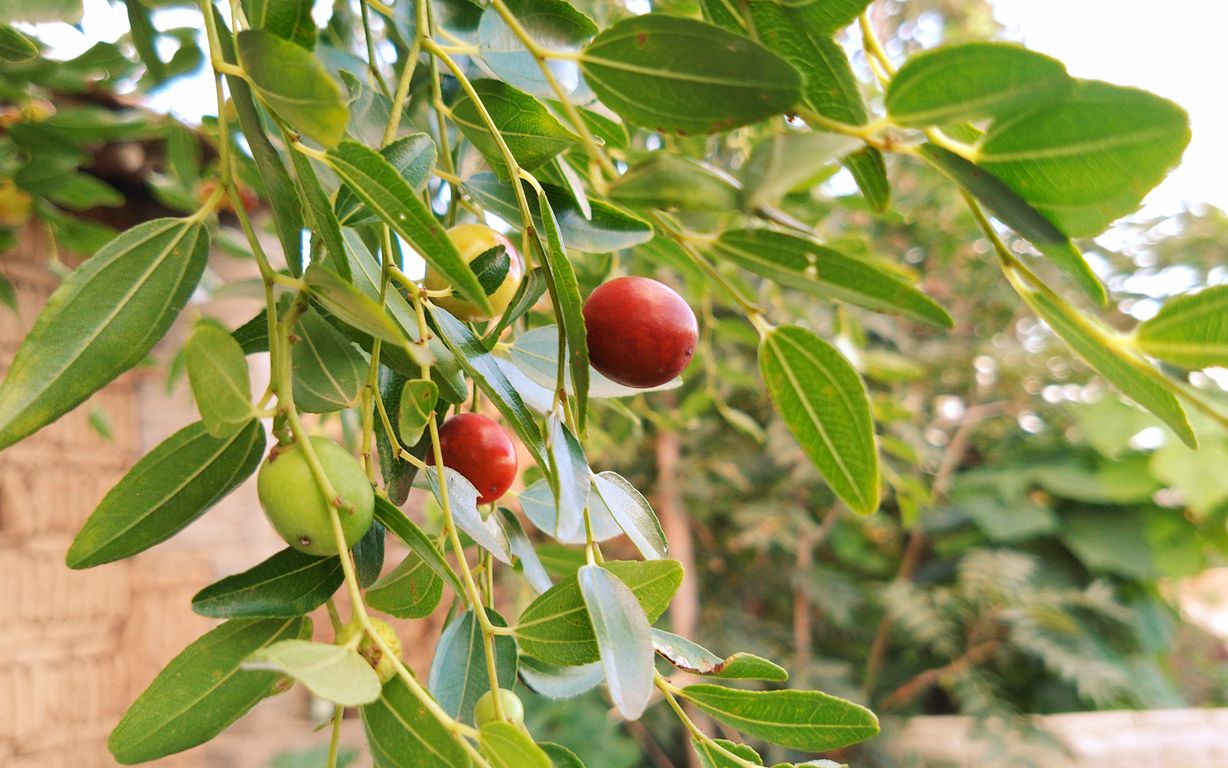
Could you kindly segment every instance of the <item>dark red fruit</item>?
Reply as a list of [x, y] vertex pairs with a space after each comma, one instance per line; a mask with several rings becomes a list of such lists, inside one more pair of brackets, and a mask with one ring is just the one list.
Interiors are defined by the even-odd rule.
[[486, 504], [495, 501], [509, 489], [517, 474], [517, 455], [511, 437], [496, 421], [476, 413], [465, 413], [450, 417], [438, 431], [444, 465], [458, 472], [473, 484], [479, 493], [478, 504]]
[[630, 275], [604, 283], [590, 294], [583, 309], [587, 333], [590, 362], [595, 369], [617, 383], [636, 388], [647, 388], [665, 384], [683, 371], [692, 360], [699, 331], [694, 313], [678, 293], [658, 281]]

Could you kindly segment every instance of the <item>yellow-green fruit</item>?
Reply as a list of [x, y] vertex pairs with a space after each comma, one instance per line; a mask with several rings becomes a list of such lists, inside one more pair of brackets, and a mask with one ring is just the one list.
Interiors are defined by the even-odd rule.
[[[349, 645], [358, 634], [364, 635], [356, 647], [357, 652], [364, 657], [375, 671], [381, 683], [385, 683], [397, 674], [393, 659], [384, 653], [370, 636], [366, 634], [358, 621], [351, 621], [337, 633], [336, 645]], [[397, 658], [401, 658], [402, 650], [401, 641], [393, 628], [385, 622], [374, 618], [369, 618], [374, 630], [389, 647]]]
[[0, 226], [17, 228], [24, 225], [30, 220], [33, 210], [32, 199], [28, 194], [17, 187], [12, 181], [5, 179], [0, 181]]
[[[260, 504], [273, 527], [290, 546], [307, 554], [319, 556], [336, 555], [338, 550], [329, 512], [329, 504], [320, 490], [298, 443], [275, 448], [258, 473], [257, 487]], [[347, 549], [357, 543], [371, 526], [374, 508], [374, 496], [371, 484], [361, 466], [350, 453], [328, 438], [312, 437], [311, 443], [327, 476], [342, 504], [338, 509]]]
[[[486, 320], [503, 314], [524, 278], [524, 263], [521, 256], [512, 244], [504, 235], [484, 225], [468, 223], [455, 226], [448, 230], [449, 237], [466, 263], [499, 246], [505, 247], [510, 262], [507, 273], [503, 281], [493, 293], [487, 294], [493, 313], [487, 314], [475, 304], [457, 295], [432, 299], [434, 303], [461, 319], [468, 321]], [[426, 287], [434, 292], [452, 287], [447, 278], [428, 267], [426, 275]]]
[[[523, 725], [524, 717], [524, 710], [522, 702], [512, 691], [500, 688], [497, 692], [501, 703], [505, 720], [517, 726]], [[492, 692], [487, 690], [478, 700], [475, 705], [474, 714], [475, 723], [479, 728], [488, 723], [497, 721]]]

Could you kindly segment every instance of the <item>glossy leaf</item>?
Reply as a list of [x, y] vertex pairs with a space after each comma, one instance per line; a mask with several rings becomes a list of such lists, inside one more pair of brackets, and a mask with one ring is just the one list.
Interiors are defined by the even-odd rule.
[[[543, 479], [535, 482], [521, 492], [519, 499], [522, 509], [533, 525], [559, 542], [566, 544], [585, 544], [588, 539], [583, 524], [560, 525], [558, 521], [558, 509], [555, 497], [547, 481]], [[601, 542], [622, 534], [622, 529], [591, 489], [587, 501], [593, 541]]]
[[243, 6], [245, 15], [250, 26], [255, 29], [264, 29], [282, 38], [296, 43], [308, 50], [312, 50], [316, 37], [316, 27], [311, 15], [312, 0], [243, 0]]
[[556, 511], [554, 531], [548, 532], [556, 538], [574, 538], [583, 534], [584, 527], [584, 513], [590, 493], [590, 479], [591, 473], [583, 447], [565, 423], [561, 411], [557, 409], [547, 414], [546, 444], [549, 455], [551, 475], [548, 479]]
[[976, 163], [999, 178], [1070, 237], [1098, 236], [1112, 221], [1137, 209], [1144, 196], [1177, 165], [1190, 138], [1188, 114], [1176, 104], [1148, 92], [1095, 81], [1077, 81], [1068, 97], [1059, 103], [992, 124], [977, 152]]
[[[555, 93], [549, 81], [541, 71], [537, 61], [524, 47], [522, 42], [492, 6], [482, 14], [477, 33], [477, 41], [482, 62], [498, 78], [534, 95], [554, 97]], [[538, 44], [560, 51], [575, 51], [598, 31], [590, 19], [565, 0], [508, 0], [505, 5], [522, 27]], [[575, 62], [552, 58], [547, 64], [557, 82], [567, 94], [575, 93], [580, 86], [578, 69]]]
[[9, 26], [0, 26], [0, 60], [10, 63], [22, 63], [38, 56], [39, 50], [36, 44], [23, 34]]
[[[444, 471], [448, 503], [456, 526], [481, 547], [489, 552], [503, 563], [511, 564], [511, 557], [509, 543], [497, 517], [493, 515], [484, 518], [478, 508], [478, 492], [470, 482], [458, 472], [445, 466]], [[442, 507], [443, 503], [437, 469], [429, 465], [425, 473], [436, 499]]]
[[478, 738], [482, 751], [489, 761], [492, 768], [553, 768], [553, 764], [549, 756], [520, 728], [508, 722], [491, 722], [481, 727]]
[[442, 594], [443, 580], [417, 552], [411, 551], [402, 562], [391, 571], [375, 581], [367, 591], [365, 596], [368, 604], [377, 610], [399, 618], [422, 618], [431, 614], [439, 604]]
[[264, 647], [249, 655], [242, 663], [243, 670], [265, 670], [286, 674], [305, 685], [313, 694], [341, 706], [356, 706], [369, 703], [380, 697], [381, 683], [374, 669], [356, 650], [340, 646], [295, 639], [278, 642]]
[[625, 119], [654, 130], [684, 134], [719, 133], [787, 112], [800, 98], [801, 77], [786, 61], [749, 39], [696, 20], [652, 13], [623, 20], [602, 31], [584, 51], [580, 67], [589, 85], [605, 105]]
[[[472, 610], [468, 610], [453, 619], [444, 630], [437, 644], [429, 674], [429, 689], [442, 708], [450, 715], [471, 726], [474, 722], [474, 707], [481, 696], [490, 690], [490, 680], [481, 627]], [[517, 674], [518, 655], [515, 641], [506, 634], [493, 637], [495, 666], [500, 688], [510, 689], [514, 686]], [[506, 622], [496, 610], [486, 608], [487, 615], [493, 625], [506, 628]]]
[[993, 42], [975, 42], [941, 47], [910, 56], [892, 79], [885, 96], [885, 107], [894, 122], [909, 126], [944, 126], [950, 124], [1006, 116], [1026, 110], [1049, 106], [1061, 101], [1071, 90], [1072, 83], [1063, 64], [1055, 59], [1013, 44]]
[[587, 333], [583, 313], [583, 302], [575, 272], [567, 254], [560, 227], [546, 195], [538, 194], [538, 201], [541, 220], [541, 241], [542, 261], [551, 285], [556, 317], [560, 324], [566, 341], [566, 359], [570, 377], [570, 392], [575, 400], [577, 424], [582, 435], [586, 425], [590, 384]]
[[330, 201], [323, 189], [309, 158], [299, 152], [289, 152], [295, 172], [295, 179], [301, 200], [306, 203], [305, 208], [313, 234], [322, 246], [330, 269], [347, 281], [352, 278], [341, 234], [340, 224], [335, 215]]
[[185, 364], [195, 400], [206, 428], [213, 436], [223, 436], [241, 427], [253, 418], [250, 379], [245, 357], [237, 341], [225, 330], [213, 322], [199, 322], [186, 342], [184, 349]]
[[846, 156], [841, 162], [849, 171], [872, 210], [882, 212], [888, 208], [891, 198], [891, 190], [886, 173], [885, 159], [881, 150], [873, 147], [866, 147]]
[[1192, 369], [1216, 366], [1228, 366], [1228, 285], [1207, 288], [1194, 294], [1181, 296], [1168, 300], [1157, 314], [1140, 325], [1136, 333], [1136, 340], [1143, 352], [1166, 362]]
[[879, 470], [877, 449], [869, 401], [864, 384], [853, 368], [835, 348], [809, 331], [796, 326], [781, 326], [762, 336], [759, 352], [760, 372], [775, 407], [803, 450], [818, 469], [834, 492], [852, 509], [861, 514], [870, 514], [879, 506]]
[[[538, 597], [525, 609], [514, 628], [514, 635], [522, 652], [553, 664], [568, 666], [581, 665], [600, 660], [598, 646], [585, 606], [577, 575], [573, 574]], [[637, 598], [650, 623], [656, 620], [665, 610], [681, 582], [683, 569], [678, 562], [671, 560], [647, 561], [610, 561], [602, 565], [623, 582]]]
[[376, 768], [471, 768], [470, 758], [448, 730], [408, 688], [405, 682], [398, 676], [391, 679], [384, 685], [379, 700], [361, 708], [365, 734]]
[[307, 270], [304, 276], [307, 290], [313, 299], [322, 307], [343, 322], [363, 332], [397, 345], [405, 345], [405, 339], [398, 327], [388, 316], [379, 304], [333, 272], [317, 263], [313, 263]]
[[445, 580], [457, 595], [466, 594], [458, 577], [445, 560], [442, 554], [430, 538], [400, 510], [385, 499], [377, 495], [376, 499], [375, 518], [385, 526], [415, 553], [438, 575]]
[[210, 740], [263, 699], [277, 691], [281, 685], [280, 676], [274, 673], [240, 671], [240, 664], [249, 654], [282, 640], [301, 638], [311, 635], [311, 621], [304, 617], [286, 619], [232, 619], [194, 641], [168, 664], [129, 708], [108, 739], [108, 747], [117, 761], [126, 765], [149, 761], [179, 752]]
[[333, 147], [343, 138], [348, 121], [348, 111], [339, 85], [329, 75], [317, 58], [301, 47], [270, 32], [258, 28], [238, 32], [236, 42], [240, 63], [248, 76], [250, 84], [268, 106], [295, 129], [326, 147]]
[[[417, 377], [421, 365], [435, 363], [440, 367], [445, 366], [446, 349], [434, 339], [426, 345], [419, 343], [404, 344], [405, 338], [416, 343], [420, 339], [415, 312], [407, 299], [394, 289], [385, 293], [382, 303], [385, 312], [400, 331], [401, 340], [399, 346], [391, 347], [387, 345], [383, 346], [381, 361], [393, 368], [398, 365], [406, 370], [398, 370], [408, 378]], [[346, 228], [342, 233], [353, 284], [362, 294], [376, 304], [380, 304], [381, 261], [368, 250], [359, 233]]]
[[1053, 331], [1060, 338], [1098, 373], [1128, 397], [1161, 419], [1187, 446], [1196, 447], [1197, 441], [1184, 410], [1170, 390], [1156, 381], [1150, 363], [1119, 340], [1112, 331], [1093, 319], [1079, 312], [1051, 291], [1028, 284], [1014, 269], [1007, 269], [1007, 275], [1021, 297]]
[[657, 653], [678, 669], [695, 674], [724, 679], [745, 679], [783, 682], [788, 679], [787, 671], [775, 663], [750, 653], [741, 652], [722, 658], [703, 647], [683, 637], [655, 628], [651, 630], [653, 644]]
[[940, 327], [953, 327], [953, 321], [947, 312], [929, 297], [894, 274], [878, 267], [868, 260], [848, 256], [807, 238], [767, 229], [742, 229], [724, 231], [714, 245], [720, 257], [787, 287], [798, 289], [819, 297], [842, 300], [877, 311], [900, 314]]
[[187, 220], [159, 219], [137, 225], [114, 239], [69, 275], [53, 294], [19, 347], [0, 387], [0, 451], [62, 416], [124, 371], [144, 359], [188, 301], [201, 276], [207, 259], [209, 238], [204, 226]]
[[340, 587], [344, 575], [338, 557], [314, 557], [288, 547], [248, 570], [222, 579], [198, 592], [192, 599], [192, 609], [200, 615], [215, 618], [256, 617], [294, 617], [310, 612], [324, 603]]
[[296, 339], [290, 348], [294, 376], [292, 382], [295, 404], [301, 410], [313, 413], [327, 413], [355, 406], [367, 381], [368, 363], [347, 338], [310, 307], [299, 319], [295, 327]]
[[539, 594], [549, 589], [554, 584], [541, 562], [533, 545], [515, 513], [504, 507], [499, 507], [498, 511], [505, 534], [509, 542], [509, 548], [514, 558], [513, 565], [522, 573], [532, 589]]
[[489, 302], [476, 277], [462, 259], [441, 225], [398, 170], [382, 155], [356, 142], [346, 141], [327, 153], [326, 161], [362, 202], [407, 242], [464, 297], [486, 311], [490, 310]]
[[590, 507], [596, 506], [597, 501], [618, 524], [646, 560], [659, 560], [668, 556], [668, 544], [658, 519], [650, 504], [634, 486], [618, 474], [607, 471], [592, 476], [592, 495], [590, 499]]
[[920, 147], [921, 156], [940, 172], [957, 183], [983, 203], [1005, 224], [1013, 229], [1074, 279], [1079, 287], [1093, 300], [1102, 305], [1107, 302], [1108, 295], [1103, 285], [1071, 240], [1013, 190], [991, 173], [946, 149], [929, 144]]
[[438, 386], [432, 380], [408, 380], [401, 389], [397, 419], [397, 430], [403, 445], [412, 446], [420, 440], [435, 409], [439, 392]]
[[576, 666], [559, 666], [548, 664], [530, 656], [526, 656], [521, 659], [520, 674], [525, 683], [535, 692], [548, 698], [557, 700], [573, 698], [594, 688], [604, 680], [604, 670], [600, 661]]
[[[552, 115], [543, 104], [528, 94], [505, 82], [489, 79], [479, 79], [472, 82], [473, 87], [517, 163], [523, 169], [532, 171], [577, 143], [580, 138]], [[475, 105], [465, 93], [452, 108], [451, 120], [487, 160], [493, 170], [502, 178], [510, 178], [502, 153]]]
[[233, 490], [255, 471], [264, 455], [265, 437], [261, 424], [253, 419], [246, 427], [221, 438], [210, 436], [200, 422], [185, 427], [150, 451], [108, 492], [77, 535], [68, 552], [66, 560], [70, 568], [87, 568], [128, 557], [166, 540], [195, 520]]
[[[422, 133], [416, 133], [395, 140], [378, 151], [417, 194], [424, 191], [436, 161], [436, 147], [429, 135]], [[336, 215], [341, 224], [348, 227], [355, 227], [378, 223], [381, 219], [369, 210], [348, 186], [343, 185], [338, 191], [335, 206]]]
[[744, 733], [778, 745], [810, 752], [821, 752], [854, 744], [876, 735], [879, 730], [877, 718], [865, 707], [820, 692], [798, 690], [752, 691], [705, 684], [687, 686], [682, 693], [683, 697], [709, 716]]
[[715, 739], [710, 742], [704, 742], [692, 737], [691, 744], [698, 757], [702, 768], [744, 768], [745, 763], [738, 760], [746, 761], [753, 765], [763, 765], [762, 759], [754, 749], [746, 745], [739, 744], [723, 739]]
[[635, 594], [613, 573], [597, 565], [585, 565], [579, 569], [577, 576], [580, 590], [598, 648], [610, 697], [619, 713], [626, 719], [636, 720], [643, 714], [654, 688], [654, 655], [648, 619]]
[[[552, 391], [556, 383], [558, 342], [557, 327], [552, 325], [538, 327], [517, 336], [512, 345], [510, 352], [512, 361], [535, 383]], [[661, 386], [641, 389], [628, 387], [612, 381], [590, 367], [589, 372], [589, 395], [594, 398], [609, 398], [630, 397], [649, 392], [671, 390], [681, 386], [681, 379], [675, 379]], [[564, 373], [567, 385], [571, 387], [571, 370]]]
[[365, 589], [371, 587], [379, 578], [383, 570], [385, 554], [386, 530], [383, 525], [377, 522], [373, 522], [366, 532], [354, 545], [351, 549], [355, 568], [356, 576], [359, 586]]
[[[377, 407], [373, 401], [372, 414], [380, 471], [385, 492], [394, 505], [402, 504], [406, 501], [418, 468], [404, 459], [393, 455], [392, 443], [385, 429]], [[400, 420], [400, 401], [407, 378], [382, 363], [378, 375], [378, 395], [391, 424], [396, 425]], [[405, 448], [412, 453], [426, 455], [426, 445], [422, 443], [411, 443]], [[392, 430], [396, 431], [397, 427], [393, 425]]]

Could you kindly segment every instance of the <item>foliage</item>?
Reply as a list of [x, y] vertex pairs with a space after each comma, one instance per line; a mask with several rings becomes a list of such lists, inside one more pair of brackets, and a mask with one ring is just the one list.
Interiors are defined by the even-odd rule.
[[[278, 442], [302, 451], [343, 555], [318, 559], [288, 551], [200, 591], [192, 608], [227, 621], [185, 649], [134, 704], [109, 741], [120, 762], [153, 760], [207, 740], [264, 697], [298, 681], [337, 708], [358, 707], [377, 767], [570, 765], [575, 759], [506, 721], [472, 726], [473, 702], [518, 680], [546, 696], [577, 696], [603, 681], [615, 710], [629, 720], [677, 715], [699, 760], [709, 765], [758, 766], [759, 750], [709, 735], [686, 711], [704, 712], [786, 766], [821, 751], [838, 756], [879, 731], [875, 710], [906, 710], [942, 691], [937, 707], [981, 714], [1174, 701], [1179, 695], [1160, 667], [1164, 618], [1156, 581], [1221, 555], [1223, 489], [1186, 469], [1198, 436], [1222, 457], [1224, 416], [1196, 370], [1225, 359], [1217, 288], [1177, 299], [1132, 332], [1108, 302], [1110, 287], [1127, 294], [1124, 271], [1094, 270], [1076, 244], [1130, 213], [1179, 160], [1190, 134], [1181, 108], [1145, 91], [1072, 78], [1054, 59], [992, 41], [941, 45], [894, 63], [878, 38], [864, 1], [788, 4], [702, 0], [697, 9], [663, 1], [639, 16], [620, 4], [532, 0], [337, 3], [321, 29], [304, 0], [254, 0], [199, 7], [204, 35], [159, 28], [150, 7], [129, 0], [130, 36], [58, 64], [19, 26], [0, 34], [0, 93], [15, 104], [0, 140], [6, 239], [35, 215], [65, 251], [94, 255], [67, 276], [24, 341], [0, 389], [0, 448], [42, 429], [147, 355], [201, 283], [210, 242], [256, 264], [265, 309], [230, 335], [207, 323], [191, 334], [183, 358], [202, 419], [156, 448], [105, 498], [69, 551], [69, 566], [86, 568], [135, 554], [172, 536], [256, 470], [267, 419]], [[641, 485], [645, 436], [685, 430], [694, 466], [685, 479], [715, 553], [693, 576], [724, 602], [779, 617], [783, 601], [824, 616], [821, 650], [865, 670], [808, 665], [812, 631], [803, 625], [789, 688], [778, 664], [745, 652], [722, 656], [655, 628], [684, 578]], [[652, 395], [620, 386], [590, 369], [581, 298], [608, 277], [627, 272], [661, 276], [700, 309], [702, 336], [691, 372]], [[1130, 446], [1137, 429], [1106, 437], [1100, 428], [1143, 413], [1106, 396], [1099, 407], [1132, 409], [1089, 419], [1075, 448], [1007, 439], [970, 448], [972, 425], [1006, 413], [1030, 425], [1037, 353], [1048, 341], [1019, 311], [1032, 310], [1093, 370], [1168, 426], [1169, 442], [1153, 456]], [[518, 504], [534, 535], [512, 509], [479, 509], [475, 486], [444, 464], [438, 424], [451, 410], [497, 411], [532, 460]], [[464, 261], [445, 229], [460, 221], [503, 222], [532, 270], [500, 319], [463, 323], [413, 276], [423, 264], [483, 312], [503, 277]], [[195, 131], [166, 118], [69, 100], [138, 79], [143, 90], [159, 88], [207, 58], [217, 81], [218, 114]], [[116, 233], [95, 219], [125, 198], [89, 168], [98, 145], [134, 139], [158, 143], [164, 156], [146, 184], [170, 214]], [[350, 553], [342, 543], [345, 506], [308, 434], [338, 412], [355, 426], [352, 443], [377, 491], [375, 523]], [[370, 609], [419, 618], [439, 610], [445, 587], [465, 610], [451, 619], [428, 676], [410, 670]], [[781, 647], [779, 623], [752, 626], [716, 609], [705, 624], [716, 648]], [[310, 643], [310, 612], [344, 587], [358, 628], [331, 645]], [[876, 114], [838, 37], [853, 24], [885, 110]], [[268, 353], [273, 377], [254, 403], [242, 356]], [[1195, 516], [1181, 517], [1156, 502], [1157, 479], [1184, 490]], [[400, 510], [415, 481], [439, 517], [418, 523]], [[863, 197], [832, 197], [821, 184], [843, 163]], [[380, 579], [387, 530], [410, 547], [410, 557]], [[253, 222], [253, 190], [283, 253], [267, 254]], [[712, 681], [681, 686], [663, 672], [677, 666]], [[21, 5], [13, 18], [40, 21], [60, 11]], [[902, 635], [907, 649], [888, 669], [883, 658]], [[802, 570], [761, 566], [791, 553]], [[529, 601], [495, 589], [525, 582]]]

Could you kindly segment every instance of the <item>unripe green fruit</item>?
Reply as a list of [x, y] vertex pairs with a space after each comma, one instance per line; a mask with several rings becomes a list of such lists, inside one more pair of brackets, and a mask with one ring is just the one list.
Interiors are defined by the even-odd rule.
[[[492, 313], [488, 314], [471, 302], [456, 295], [432, 299], [433, 303], [464, 321], [478, 321], [500, 316], [505, 311], [523, 280], [525, 269], [522, 257], [508, 239], [500, 233], [484, 225], [468, 223], [456, 225], [448, 230], [449, 237], [467, 264], [495, 247], [502, 246], [506, 249], [510, 262], [505, 278], [496, 290], [487, 296], [492, 308]], [[425, 280], [426, 287], [433, 292], [451, 287], [447, 279], [428, 267]]]
[[[365, 658], [375, 671], [381, 683], [385, 683], [397, 674], [392, 657], [383, 653], [380, 647], [364, 630], [360, 622], [356, 620], [343, 626], [336, 636], [336, 645], [349, 645], [358, 634], [363, 636], [356, 646], [358, 653]], [[401, 641], [393, 628], [385, 622], [375, 618], [369, 618], [376, 633], [389, 646], [396, 658], [400, 658], [403, 651]]]
[[[524, 710], [522, 702], [511, 690], [501, 688], [497, 691], [505, 718], [505, 720], [519, 727], [523, 725], [524, 719]], [[479, 728], [488, 723], [499, 721], [496, 714], [492, 692], [487, 690], [476, 702], [474, 712], [474, 721]]]
[[[260, 504], [273, 527], [290, 546], [307, 554], [319, 556], [337, 555], [338, 551], [329, 513], [329, 503], [320, 490], [298, 443], [274, 448], [258, 473], [257, 488]], [[311, 443], [327, 477], [341, 501], [338, 511], [347, 549], [357, 543], [371, 526], [374, 508], [374, 494], [370, 483], [360, 464], [344, 448], [327, 438], [313, 437]]]

